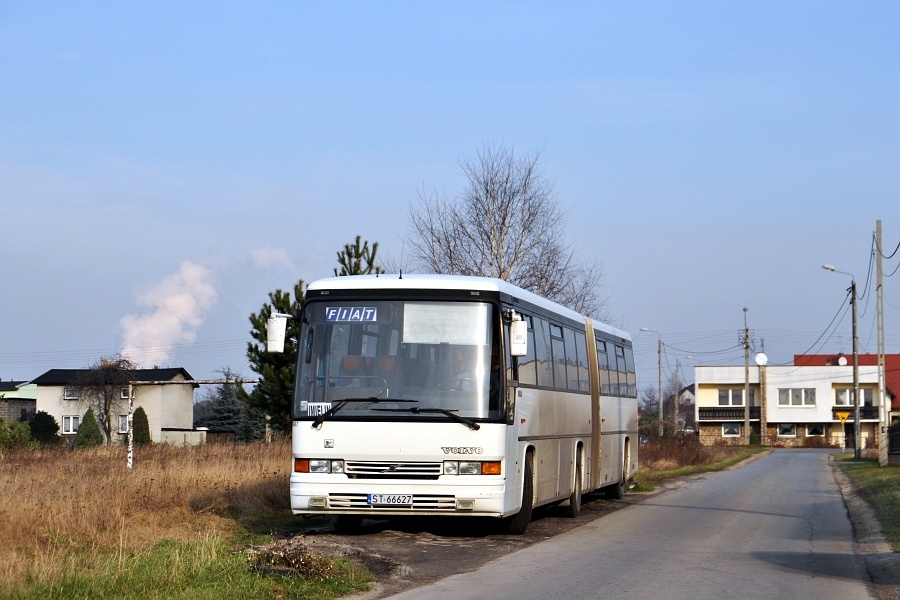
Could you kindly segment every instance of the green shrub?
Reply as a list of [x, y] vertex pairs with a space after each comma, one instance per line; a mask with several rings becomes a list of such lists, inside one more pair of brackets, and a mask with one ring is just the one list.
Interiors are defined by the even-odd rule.
[[810, 436], [804, 438], [803, 443], [803, 447], [808, 448], [827, 448], [828, 444], [824, 437], [825, 436]]
[[37, 442], [43, 444], [57, 444], [60, 440], [58, 433], [60, 429], [59, 425], [53, 416], [44, 411], [37, 411], [28, 423], [32, 439]]
[[12, 449], [25, 448], [31, 446], [33, 442], [31, 438], [30, 429], [27, 423], [15, 421], [8, 423], [0, 418], [0, 449]]
[[89, 408], [82, 419], [77, 431], [75, 438], [75, 446], [81, 448], [103, 445], [103, 435], [92, 408]]
[[150, 444], [152, 440], [151, 440], [148, 416], [142, 407], [138, 407], [134, 412], [132, 425], [133, 429], [133, 442], [137, 445], [143, 445]]

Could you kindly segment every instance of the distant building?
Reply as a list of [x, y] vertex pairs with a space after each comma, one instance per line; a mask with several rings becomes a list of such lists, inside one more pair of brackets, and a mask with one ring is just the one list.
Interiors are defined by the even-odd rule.
[[[891, 421], [900, 421], [900, 396], [897, 395], [900, 390], [900, 354], [884, 354], [885, 368], [885, 391], [891, 402]], [[794, 355], [794, 364], [798, 366], [807, 366], [818, 365], [823, 366], [846, 365], [852, 367], [852, 355], [839, 354], [835, 355]], [[863, 366], [878, 366], [878, 354], [858, 354], [858, 365]]]
[[[706, 444], [727, 443], [740, 444], [744, 441], [745, 407], [749, 406], [750, 435], [754, 442], [775, 446], [829, 445], [836, 447], [855, 447], [854, 410], [852, 360], [842, 361], [839, 356], [796, 355], [794, 365], [751, 365], [749, 375], [749, 398], [745, 397], [745, 366], [695, 367], [696, 419], [701, 441]], [[860, 448], [876, 448], [880, 420], [877, 358], [872, 355], [860, 355], [858, 372], [861, 401], [860, 408]], [[886, 377], [886, 389], [896, 384], [897, 371]], [[889, 364], [900, 366], [900, 355], [891, 355]], [[874, 363], [867, 357], [875, 357]], [[894, 395], [887, 391], [889, 399]]]
[[0, 381], [0, 419], [7, 422], [20, 421], [27, 421], [35, 414], [35, 399], [33, 387], [28, 386], [28, 381]]
[[[136, 369], [128, 372], [130, 384], [120, 388], [114, 418], [112, 443], [121, 443], [125, 441], [128, 429], [128, 395], [133, 392], [133, 408], [143, 407], [149, 420], [151, 440], [155, 442], [166, 442], [178, 445], [199, 443], [205, 440], [205, 431], [193, 430], [193, 392], [197, 385], [184, 368], [166, 368], [162, 369]], [[89, 369], [52, 369], [30, 382], [36, 389], [36, 410], [46, 412], [53, 416], [60, 425], [61, 437], [73, 437], [89, 405], [80, 395], [78, 384]]]

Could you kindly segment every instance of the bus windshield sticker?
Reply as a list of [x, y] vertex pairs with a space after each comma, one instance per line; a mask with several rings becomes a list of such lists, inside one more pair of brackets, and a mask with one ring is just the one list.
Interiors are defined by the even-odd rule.
[[486, 345], [488, 341], [490, 306], [486, 304], [420, 304], [408, 303], [405, 307], [403, 321], [403, 343], [437, 344]]
[[308, 403], [306, 406], [308, 416], [319, 416], [325, 414], [332, 407], [331, 403]]
[[331, 307], [326, 307], [325, 312], [326, 322], [377, 322], [377, 307], [371, 307], [333, 306]]

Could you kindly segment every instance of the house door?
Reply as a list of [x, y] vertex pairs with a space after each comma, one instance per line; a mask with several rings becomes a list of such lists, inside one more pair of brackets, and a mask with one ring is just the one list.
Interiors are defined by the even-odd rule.
[[845, 448], [856, 448], [855, 433], [855, 427], [853, 422], [846, 422], [844, 425], [845, 445]]

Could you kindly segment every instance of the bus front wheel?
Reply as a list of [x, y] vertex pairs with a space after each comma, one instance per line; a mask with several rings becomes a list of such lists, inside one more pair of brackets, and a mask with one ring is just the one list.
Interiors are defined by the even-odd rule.
[[521, 508], [516, 514], [506, 518], [504, 522], [505, 533], [519, 535], [524, 534], [531, 520], [533, 508], [533, 478], [531, 462], [530, 458], [525, 460], [524, 471], [524, 476]]

